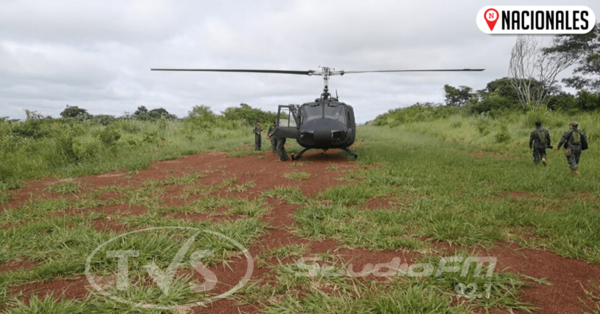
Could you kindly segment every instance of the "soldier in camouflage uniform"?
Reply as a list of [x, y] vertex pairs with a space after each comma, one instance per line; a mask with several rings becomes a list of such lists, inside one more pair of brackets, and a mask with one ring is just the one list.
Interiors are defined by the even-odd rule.
[[286, 151], [284, 145], [285, 147], [286, 138], [284, 137], [278, 137], [277, 140], [277, 150], [280, 156], [279, 162], [280, 161], [287, 161], [289, 158]]
[[530, 135], [529, 145], [529, 149], [533, 150], [534, 164], [539, 164], [540, 160], [545, 167], [547, 165], [546, 158], [546, 148], [551, 147], [551, 141], [549, 133], [546, 129], [541, 127], [541, 121], [535, 122], [536, 130], [532, 131]]
[[558, 145], [557, 150], [559, 150], [564, 144], [565, 150], [565, 155], [569, 164], [571, 170], [569, 174], [579, 176], [580, 172], [578, 169], [578, 165], [580, 158], [582, 150], [587, 149], [587, 137], [583, 131], [578, 130], [578, 123], [574, 121], [569, 123], [569, 130], [565, 132], [560, 141]]
[[263, 129], [260, 124], [260, 121], [257, 121], [253, 131], [255, 135], [255, 150], [260, 151], [261, 149], [261, 133], [263, 130]]
[[270, 141], [272, 146], [273, 155], [277, 153], [277, 138], [273, 136], [273, 134], [277, 125], [276, 126], [276, 121], [273, 121], [272, 125], [271, 126], [270, 125], [267, 133], [267, 137]]

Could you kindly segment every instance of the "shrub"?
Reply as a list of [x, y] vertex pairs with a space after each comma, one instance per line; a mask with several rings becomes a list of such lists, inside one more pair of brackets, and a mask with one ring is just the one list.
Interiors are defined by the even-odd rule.
[[514, 109], [516, 106], [516, 104], [510, 100], [501, 96], [495, 95], [491, 95], [478, 102], [470, 102], [467, 107], [469, 112], [472, 114], [480, 114], [485, 112], [505, 110], [506, 109]]
[[105, 127], [104, 130], [100, 131], [97, 135], [97, 136], [103, 145], [103, 146], [108, 147], [115, 145], [117, 141], [121, 138], [121, 135], [118, 130], [117, 131], [114, 127], [108, 126], [110, 127]]
[[496, 133], [495, 137], [496, 141], [496, 142], [501, 143], [509, 141], [511, 138], [510, 133], [509, 135], [508, 127], [504, 124], [503, 123], [500, 127], [500, 131]]
[[490, 133], [490, 123], [489, 119], [481, 117], [482, 118], [477, 119], [475, 124], [480, 134], [480, 135], [485, 136]]

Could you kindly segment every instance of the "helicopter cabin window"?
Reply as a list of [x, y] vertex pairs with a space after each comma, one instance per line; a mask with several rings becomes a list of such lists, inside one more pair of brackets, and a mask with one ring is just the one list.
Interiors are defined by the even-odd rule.
[[302, 123], [306, 123], [306, 122], [317, 119], [321, 119], [323, 117], [322, 106], [318, 105], [313, 106], [309, 105], [304, 105], [302, 108], [302, 113], [301, 115], [302, 119]]
[[344, 124], [346, 124], [346, 112], [345, 107], [341, 105], [333, 106], [329, 105], [325, 106], [324, 114], [325, 118], [332, 119], [340, 122]]
[[291, 113], [290, 112], [289, 108], [281, 108], [280, 110], [279, 117], [279, 121], [278, 125], [282, 127], [296, 127], [296, 124], [294, 119]]

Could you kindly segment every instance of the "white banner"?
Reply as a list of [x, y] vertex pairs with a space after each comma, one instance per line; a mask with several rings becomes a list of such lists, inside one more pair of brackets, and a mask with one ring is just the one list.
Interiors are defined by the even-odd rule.
[[476, 22], [481, 31], [488, 34], [584, 34], [589, 32], [594, 26], [596, 21], [594, 12], [589, 8], [585, 6], [486, 6], [477, 13]]

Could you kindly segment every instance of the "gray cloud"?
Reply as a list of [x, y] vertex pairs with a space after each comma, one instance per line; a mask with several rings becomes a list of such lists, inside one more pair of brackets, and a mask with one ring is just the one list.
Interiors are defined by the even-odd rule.
[[[443, 102], [443, 84], [466, 85], [480, 90], [487, 82], [506, 75], [510, 50], [515, 38], [511, 36], [490, 36], [479, 31], [475, 22], [477, 11], [490, 3], [459, 1], [332, 1], [301, 0], [295, 1], [263, 1], [256, 3], [245, 1], [51, 1], [1, 1], [0, 20], [0, 116], [24, 117], [24, 108], [55, 116], [68, 104], [80, 106], [95, 114], [122, 114], [143, 105], [150, 108], [162, 107], [182, 117], [193, 105], [206, 104], [218, 112], [242, 102], [273, 112], [279, 104], [300, 103], [312, 100], [321, 93], [322, 80], [317, 77], [251, 74], [150, 72], [152, 67], [256, 68], [309, 70], [325, 65], [347, 70], [365, 70], [419, 68], [487, 68], [483, 73], [375, 74], [358, 74], [332, 78], [331, 88], [338, 91], [342, 99], [355, 107], [358, 121], [363, 122], [391, 109], [419, 102]], [[533, 5], [569, 5], [555, 0], [529, 2]], [[600, 13], [600, 5], [593, 1], [581, 3]], [[509, 4], [506, 0], [492, 4]]]

